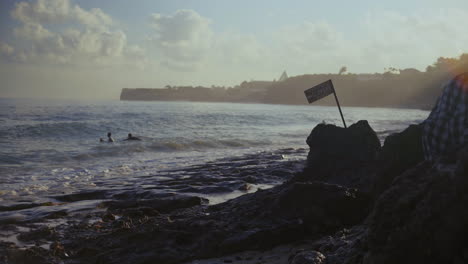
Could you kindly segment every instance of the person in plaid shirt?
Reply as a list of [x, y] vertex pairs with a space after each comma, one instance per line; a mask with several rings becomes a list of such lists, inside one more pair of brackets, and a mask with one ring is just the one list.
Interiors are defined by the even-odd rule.
[[424, 121], [422, 139], [424, 155], [426, 160], [434, 161], [440, 158], [454, 156], [458, 150], [468, 143], [468, 72], [457, 76], [446, 84], [441, 95], [438, 100], [435, 106], [432, 110], [428, 118]]

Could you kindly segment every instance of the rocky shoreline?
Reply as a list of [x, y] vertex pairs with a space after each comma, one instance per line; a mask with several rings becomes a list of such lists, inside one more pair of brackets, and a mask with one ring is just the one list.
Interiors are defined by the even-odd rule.
[[423, 161], [420, 126], [413, 125], [401, 133], [388, 136], [382, 147], [375, 133], [366, 121], [360, 121], [346, 129], [323, 123], [314, 128], [306, 141], [310, 147], [306, 167], [281, 185], [247, 194], [220, 204], [208, 205], [205, 198], [179, 195], [128, 197], [103, 202], [98, 206], [102, 209], [90, 212], [82, 219], [53, 227], [43, 227], [22, 233], [23, 239], [34, 241], [45, 240], [52, 241], [48, 248], [37, 246], [22, 248], [13, 243], [5, 242], [0, 243], [0, 263], [295, 263], [464, 263], [468, 262], [467, 224], [468, 212], [464, 204], [467, 199], [468, 151], [465, 147], [452, 165]]

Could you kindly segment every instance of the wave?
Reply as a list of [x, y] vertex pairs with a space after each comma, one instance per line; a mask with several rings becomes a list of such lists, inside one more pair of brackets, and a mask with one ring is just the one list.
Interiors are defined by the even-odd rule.
[[34, 138], [65, 137], [69, 138], [72, 137], [98, 133], [102, 131], [98, 125], [92, 123], [86, 122], [48, 122], [46, 123], [24, 124], [11, 127], [6, 127], [0, 130], [0, 131], [5, 137], [14, 138], [27, 138], [29, 137]]
[[241, 139], [216, 139], [190, 140], [173, 138], [175, 139], [151, 139], [145, 138], [144, 141], [139, 142], [131, 141], [124, 141], [111, 143], [105, 142], [101, 143], [97, 146], [92, 148], [89, 152], [75, 155], [71, 158], [78, 160], [84, 160], [99, 157], [106, 157], [119, 156], [145, 152], [174, 152], [197, 151], [204, 151], [212, 149], [219, 149], [242, 148], [254, 147], [271, 145], [272, 142], [265, 140], [256, 141]]

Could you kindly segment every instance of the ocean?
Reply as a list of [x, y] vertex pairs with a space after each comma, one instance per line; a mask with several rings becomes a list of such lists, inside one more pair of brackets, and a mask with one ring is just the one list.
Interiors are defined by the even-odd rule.
[[[337, 107], [226, 103], [101, 101], [91, 102], [14, 99], [0, 99], [0, 224], [39, 221], [52, 212], [65, 212], [69, 215], [73, 212], [95, 208], [100, 201], [128, 195], [143, 199], [149, 192], [163, 195], [179, 193], [204, 197], [211, 203], [217, 203], [262, 188], [268, 188], [284, 181], [302, 168], [308, 149], [305, 141], [312, 129], [318, 124], [324, 122], [343, 126]], [[343, 112], [348, 125], [363, 119], [368, 120], [382, 142], [387, 135], [402, 130], [411, 124], [419, 123], [427, 117], [429, 112], [420, 110], [344, 107]], [[143, 140], [140, 141], [124, 141], [129, 132]], [[106, 140], [109, 131], [116, 142], [99, 142], [100, 137]]]

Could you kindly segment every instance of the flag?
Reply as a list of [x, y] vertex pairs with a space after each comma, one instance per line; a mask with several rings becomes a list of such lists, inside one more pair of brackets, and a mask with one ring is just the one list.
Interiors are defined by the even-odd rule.
[[306, 97], [309, 103], [311, 103], [329, 95], [330, 94], [334, 92], [334, 90], [333, 85], [331, 79], [327, 81], [322, 83], [304, 91]]

